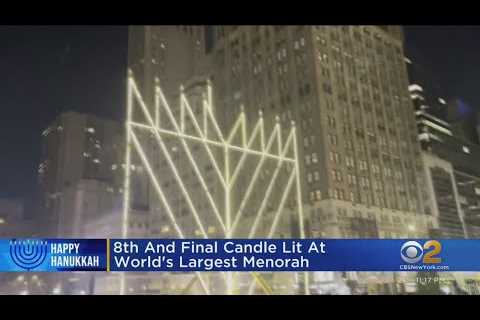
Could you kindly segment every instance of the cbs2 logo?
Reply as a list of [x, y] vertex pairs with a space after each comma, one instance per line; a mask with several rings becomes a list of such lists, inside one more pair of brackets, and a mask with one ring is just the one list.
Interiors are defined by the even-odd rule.
[[[434, 240], [430, 240], [425, 242], [422, 247], [419, 242], [413, 241], [408, 241], [403, 244], [401, 248], [401, 257], [405, 262], [410, 263], [416, 263], [423, 259], [423, 264], [438, 264], [442, 261], [441, 257], [437, 257], [440, 253], [442, 249], [441, 242]], [[425, 251], [430, 249], [430, 251]]]

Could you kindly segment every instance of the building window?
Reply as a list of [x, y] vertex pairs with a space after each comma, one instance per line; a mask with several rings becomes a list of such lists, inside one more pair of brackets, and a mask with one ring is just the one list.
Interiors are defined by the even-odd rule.
[[328, 135], [330, 144], [336, 146], [337, 144], [337, 136], [334, 134], [330, 134]]
[[351, 202], [355, 202], [355, 193], [352, 191], [350, 191], [349, 195], [349, 199]]
[[334, 180], [334, 181], [339, 182], [343, 181], [342, 180], [342, 175], [340, 171], [335, 169], [332, 172]]
[[304, 137], [304, 146], [306, 149], [309, 145], [309, 138], [308, 137]]
[[346, 165], [347, 167], [352, 168], [354, 167], [354, 161], [353, 157], [349, 156], [347, 156], [345, 157]]
[[305, 157], [305, 161], [306, 165], [310, 165], [311, 161], [311, 159], [310, 155], [306, 155]]
[[359, 162], [359, 166], [360, 170], [364, 171], [367, 170], [367, 162], [364, 160], [360, 160]]
[[328, 125], [333, 128], [335, 128], [336, 124], [335, 118], [331, 116], [328, 116], [327, 119]]
[[334, 163], [339, 164], [340, 162], [340, 158], [339, 153], [331, 151], [330, 154], [330, 160]]
[[347, 182], [351, 185], [356, 185], [356, 176], [351, 174], [348, 174], [347, 177]]

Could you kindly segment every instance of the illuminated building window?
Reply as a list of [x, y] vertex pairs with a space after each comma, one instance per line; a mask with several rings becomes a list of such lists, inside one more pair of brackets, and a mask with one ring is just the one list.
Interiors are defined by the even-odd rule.
[[306, 155], [305, 157], [305, 161], [306, 165], [310, 165], [311, 161], [310, 155]]
[[339, 199], [339, 189], [334, 189], [334, 193], [333, 198], [335, 199]]
[[335, 163], [340, 163], [340, 157], [339, 153], [331, 151], [330, 154], [330, 160]]
[[346, 156], [345, 159], [347, 167], [352, 168], [354, 167], [354, 161], [353, 157], [349, 156]]
[[333, 170], [333, 176], [335, 181], [340, 182], [342, 181], [342, 176], [341, 172], [337, 170]]
[[311, 183], [313, 179], [311, 178], [313, 178], [311, 173], [308, 173], [307, 176], [307, 182], [310, 183]]
[[359, 166], [360, 170], [367, 170], [367, 164], [365, 160], [361, 160], [360, 162], [359, 160]]

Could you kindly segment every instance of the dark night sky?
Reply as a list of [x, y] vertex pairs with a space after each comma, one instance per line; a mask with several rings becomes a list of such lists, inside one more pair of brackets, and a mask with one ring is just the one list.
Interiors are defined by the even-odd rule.
[[[110, 27], [104, 26], [94, 27], [86, 26], [76, 27], [48, 26], [16, 27], [0, 26], [0, 42], [2, 46], [0, 53], [0, 68], [3, 79], [0, 89], [1, 108], [0, 125], [0, 197], [30, 197], [37, 188], [37, 169], [40, 157], [40, 144], [41, 132], [61, 111], [72, 110], [83, 112], [92, 112], [102, 116], [119, 119], [123, 115], [127, 42], [127, 26]], [[433, 71], [442, 87], [447, 90], [446, 95], [460, 96], [473, 106], [480, 106], [480, 94], [476, 86], [480, 83], [480, 27], [422, 27], [406, 27], [407, 44], [423, 56], [426, 63], [425, 67]]]

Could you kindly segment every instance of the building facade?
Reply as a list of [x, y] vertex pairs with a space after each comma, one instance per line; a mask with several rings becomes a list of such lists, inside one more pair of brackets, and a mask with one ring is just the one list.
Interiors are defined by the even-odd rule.
[[428, 192], [424, 196], [426, 202], [425, 211], [436, 217], [435, 228], [439, 228], [433, 233], [439, 237], [454, 238], [478, 238], [480, 211], [480, 188], [479, 184], [480, 170], [480, 146], [476, 141], [475, 129], [476, 125], [476, 118], [474, 109], [468, 106], [458, 99], [450, 99], [448, 103], [433, 80], [432, 76], [428, 76], [415, 61], [406, 58], [410, 79], [409, 91], [414, 105], [417, 122], [418, 138], [421, 144]]
[[243, 105], [252, 123], [261, 109], [272, 125], [278, 115], [283, 125], [295, 120], [300, 134], [304, 203], [312, 206], [310, 224], [312, 236], [351, 237], [363, 236], [376, 237], [407, 237], [427, 235], [433, 219], [424, 214], [422, 192], [425, 188], [419, 144], [417, 140], [414, 111], [408, 90], [408, 77], [404, 60], [402, 31], [400, 27], [358, 26], [220, 26], [215, 28], [214, 44], [211, 59], [217, 107], [224, 112], [224, 120], [227, 127], [231, 125], [232, 115], [237, 114]]
[[58, 116], [47, 129], [43, 130], [43, 147], [42, 158], [39, 168], [39, 182], [43, 197], [42, 202], [46, 215], [46, 220], [50, 221], [52, 236], [75, 237], [80, 237], [84, 236], [82, 228], [87, 220], [102, 213], [111, 211], [116, 208], [123, 178], [121, 163], [123, 156], [123, 136], [122, 127], [116, 122], [99, 118], [92, 115], [81, 114], [74, 112], [67, 112]]

